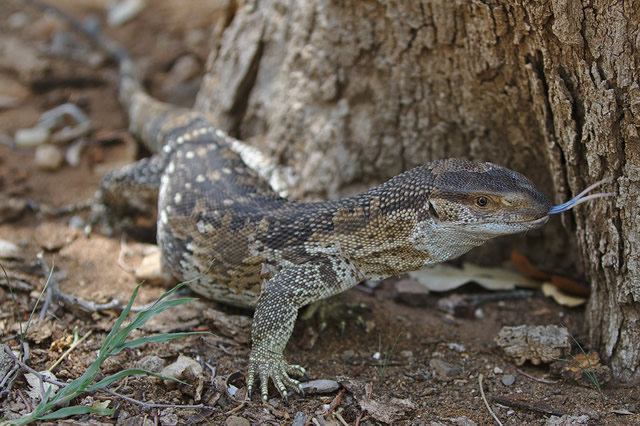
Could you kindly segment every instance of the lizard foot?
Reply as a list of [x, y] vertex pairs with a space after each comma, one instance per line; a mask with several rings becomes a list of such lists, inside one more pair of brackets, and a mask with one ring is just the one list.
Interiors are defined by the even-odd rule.
[[291, 365], [286, 362], [282, 354], [275, 353], [265, 348], [255, 348], [250, 355], [247, 381], [248, 395], [251, 398], [254, 383], [256, 378], [260, 380], [261, 397], [265, 403], [268, 399], [268, 385], [269, 379], [273, 380], [276, 387], [282, 396], [286, 403], [288, 403], [288, 395], [287, 388], [292, 388], [304, 397], [304, 393], [298, 380], [292, 379], [290, 375], [302, 377], [306, 376], [306, 372], [304, 368], [298, 365]]

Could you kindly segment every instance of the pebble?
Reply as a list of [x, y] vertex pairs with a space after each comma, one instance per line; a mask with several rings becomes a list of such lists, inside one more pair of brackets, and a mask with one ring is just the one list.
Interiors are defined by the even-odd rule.
[[77, 215], [75, 215], [70, 218], [68, 226], [71, 228], [83, 230], [86, 224], [83, 218]]
[[225, 426], [250, 426], [250, 421], [242, 417], [236, 416], [231, 416], [227, 418], [225, 422]]
[[457, 352], [464, 352], [466, 351], [466, 347], [464, 345], [456, 343], [450, 343], [446, 346], [450, 347], [448, 348]]
[[307, 424], [308, 416], [303, 412], [298, 411], [295, 415], [292, 423], [291, 426], [304, 426]]
[[0, 223], [3, 223], [19, 219], [24, 213], [28, 207], [28, 202], [23, 199], [8, 197], [4, 194], [0, 192]]
[[50, 130], [46, 128], [36, 127], [32, 128], [25, 128], [17, 130], [14, 137], [16, 145], [19, 147], [32, 147], [40, 145], [47, 142], [50, 136]]
[[0, 74], [0, 109], [12, 108], [21, 104], [29, 95], [29, 90], [24, 86], [14, 79], [4, 75]]
[[0, 259], [17, 259], [21, 258], [20, 250], [18, 246], [13, 243], [9, 241], [0, 239]]
[[494, 374], [502, 374], [503, 372], [503, 370], [499, 367], [495, 366], [493, 370]]
[[22, 28], [27, 24], [28, 20], [27, 16], [25, 13], [21, 12], [15, 12], [9, 16], [9, 26], [13, 29], [18, 29]]
[[461, 367], [455, 364], [444, 361], [433, 357], [430, 361], [430, 366], [434, 369], [435, 375], [442, 377], [452, 377], [459, 376], [463, 373]]
[[400, 357], [404, 359], [409, 360], [412, 358], [413, 358], [413, 352], [409, 350], [404, 350], [399, 353]]
[[144, 281], [149, 283], [152, 285], [168, 285], [174, 282], [173, 277], [166, 271], [162, 267], [162, 263], [161, 259], [162, 255], [159, 249], [156, 246], [156, 250], [144, 256], [140, 265], [135, 270], [135, 277], [137, 281]]
[[585, 425], [589, 424], [589, 416], [585, 415], [579, 416], [564, 415], [560, 417], [556, 416], [552, 416], [546, 421], [546, 426], [560, 426], [581, 425]]
[[42, 144], [37, 147], [34, 156], [34, 160], [37, 167], [43, 170], [53, 171], [59, 169], [63, 163], [64, 159], [64, 155], [61, 149], [55, 145], [47, 144]]
[[132, 19], [143, 10], [147, 3], [143, 0], [124, 0], [116, 3], [109, 9], [107, 19], [108, 25], [112, 27], [117, 27], [127, 22]]
[[417, 281], [409, 279], [404, 279], [396, 282], [393, 287], [393, 297], [395, 301], [413, 307], [424, 306], [427, 304], [429, 293], [430, 293], [428, 289]]
[[67, 150], [65, 156], [66, 163], [73, 167], [78, 167], [82, 158], [82, 154], [87, 146], [87, 141], [84, 139], [79, 139], [74, 141]]
[[324, 380], [315, 380], [304, 382], [300, 384], [305, 394], [324, 394], [334, 392], [340, 388], [340, 384], [336, 381], [323, 379]]
[[149, 355], [144, 357], [135, 363], [136, 368], [144, 369], [152, 372], [157, 373], [161, 371], [165, 367], [166, 363], [163, 359], [155, 355]]
[[506, 374], [502, 376], [501, 381], [503, 385], [507, 386], [507, 387], [512, 385], [515, 383], [516, 377], [515, 375], [507, 374]]

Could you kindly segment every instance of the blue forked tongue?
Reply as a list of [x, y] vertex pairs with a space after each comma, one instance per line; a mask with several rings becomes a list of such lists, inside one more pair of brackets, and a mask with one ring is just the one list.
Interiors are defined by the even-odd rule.
[[589, 200], [602, 197], [613, 196], [617, 194], [613, 193], [598, 193], [585, 196], [588, 192], [603, 184], [610, 182], [610, 178], [605, 178], [593, 184], [587, 188], [578, 195], [572, 199], [562, 204], [558, 205], [552, 207], [548, 213], [549, 215], [561, 213], [567, 211], [571, 209], [577, 205]]

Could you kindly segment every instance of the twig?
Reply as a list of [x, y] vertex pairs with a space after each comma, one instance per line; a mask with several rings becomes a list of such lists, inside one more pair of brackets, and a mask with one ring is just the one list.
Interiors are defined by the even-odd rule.
[[538, 413], [550, 415], [561, 416], [568, 414], [567, 412], [562, 411], [551, 408], [545, 404], [537, 403], [533, 403], [519, 399], [513, 399], [505, 397], [492, 397], [492, 401], [500, 404], [512, 407], [521, 408], [533, 411]]
[[498, 425], [502, 426], [502, 424], [493, 411], [490, 406], [486, 398], [483, 388], [483, 374], [479, 374], [478, 379], [482, 400], [483, 400], [486, 407], [491, 415], [497, 423]]
[[65, 357], [85, 340], [92, 334], [92, 330], [89, 330], [84, 336], [79, 339], [75, 340], [71, 345], [62, 355], [52, 366], [47, 369], [50, 373], [56, 366], [60, 364]]
[[229, 415], [237, 411], [238, 411], [243, 408], [246, 404], [246, 402], [242, 402], [242, 403], [230, 410], [226, 412], [225, 411], [225, 415]]
[[126, 272], [131, 273], [135, 272], [134, 268], [126, 264], [124, 257], [129, 250], [126, 243], [126, 234], [124, 231], [121, 236], [120, 243], [120, 249], [118, 257], [118, 263], [121, 269]]
[[339, 391], [338, 395], [334, 398], [331, 404], [329, 409], [326, 414], [325, 417], [331, 414], [335, 408], [339, 405], [345, 392], [344, 388]]
[[550, 380], [536, 377], [528, 374], [520, 369], [516, 368], [516, 371], [520, 374], [533, 380], [541, 383], [550, 384], [555, 384], [559, 382], [558, 380]]
[[348, 426], [348, 424], [345, 420], [340, 414], [340, 413], [335, 412], [334, 415], [344, 426]]
[[207, 409], [211, 408], [204, 405], [205, 404], [191, 405], [165, 404], [147, 403], [131, 398], [107, 388], [100, 389], [112, 395], [123, 399], [131, 403], [141, 406], [146, 410], [150, 410], [154, 408], [171, 408], [194, 409]]
[[8, 354], [13, 358], [14, 362], [20, 366], [20, 368], [25, 370], [33, 374], [38, 377], [41, 382], [48, 382], [64, 388], [67, 384], [54, 379], [49, 378], [43, 375], [39, 372], [32, 368], [22, 361], [17, 357], [15, 355], [8, 346], [4, 346], [4, 351]]

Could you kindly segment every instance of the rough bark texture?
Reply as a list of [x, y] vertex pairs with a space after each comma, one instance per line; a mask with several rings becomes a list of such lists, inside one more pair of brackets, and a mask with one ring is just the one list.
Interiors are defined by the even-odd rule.
[[237, 9], [211, 58], [197, 107], [217, 114], [220, 126], [255, 144], [294, 169], [299, 178], [297, 197], [336, 197], [382, 181], [408, 168], [438, 158], [458, 156], [502, 164], [524, 173], [558, 202], [564, 201], [594, 181], [607, 176], [614, 180], [608, 189], [618, 192], [618, 197], [592, 202], [551, 221], [543, 230], [509, 240], [504, 239], [474, 253], [474, 257], [493, 261], [507, 256], [506, 245], [515, 246], [543, 265], [585, 276], [594, 290], [588, 311], [592, 342], [611, 363], [615, 376], [628, 382], [640, 378], [640, 202], [640, 137], [640, 71], [640, 0], [561, 0], [415, 1], [249, 0]]

